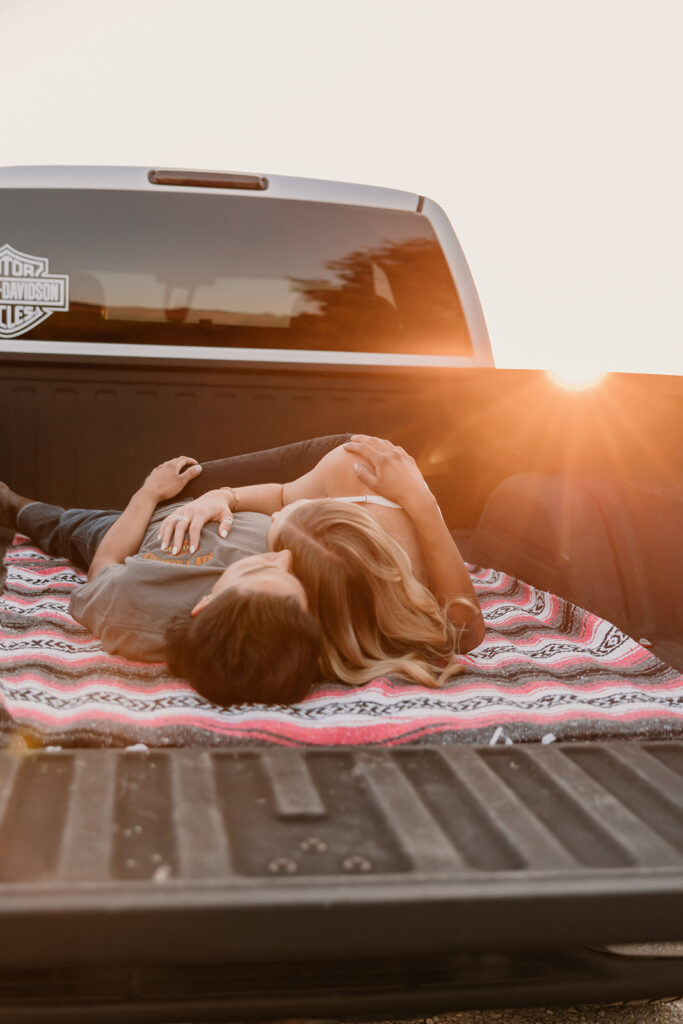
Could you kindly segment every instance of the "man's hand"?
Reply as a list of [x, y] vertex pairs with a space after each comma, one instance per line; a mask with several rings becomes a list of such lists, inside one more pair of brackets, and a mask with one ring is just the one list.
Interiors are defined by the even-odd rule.
[[147, 476], [141, 489], [155, 498], [157, 502], [174, 497], [185, 487], [187, 483], [201, 473], [202, 468], [195, 459], [184, 456], [180, 456], [160, 464]]
[[232, 526], [233, 516], [229, 502], [229, 495], [226, 491], [218, 489], [207, 493], [183, 506], [179, 513], [171, 514], [162, 522], [159, 533], [162, 551], [171, 546], [173, 555], [181, 549], [186, 532], [189, 532], [190, 552], [194, 553], [198, 546], [202, 528], [206, 522], [214, 521], [219, 523], [219, 532], [222, 537], [226, 537]]
[[181, 456], [157, 466], [148, 476], [143, 484], [131, 498], [126, 508], [100, 541], [88, 571], [88, 581], [92, 580], [107, 566], [124, 563], [125, 559], [138, 551], [151, 517], [159, 501], [175, 496], [187, 483], [201, 472], [201, 468], [194, 459]]
[[355, 472], [361, 482], [365, 484], [378, 494], [398, 503], [406, 510], [417, 502], [433, 498], [423, 477], [414, 459], [402, 448], [393, 444], [389, 441], [366, 435], [353, 435], [352, 440], [344, 445], [345, 450], [360, 457], [363, 461], [354, 465]]

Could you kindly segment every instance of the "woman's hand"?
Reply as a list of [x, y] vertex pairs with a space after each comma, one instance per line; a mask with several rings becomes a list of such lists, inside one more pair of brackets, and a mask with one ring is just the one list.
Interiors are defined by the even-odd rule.
[[154, 497], [157, 502], [173, 497], [181, 491], [189, 481], [193, 479], [201, 473], [202, 468], [195, 459], [184, 456], [180, 456], [165, 462], [154, 468], [144, 481], [142, 490]]
[[361, 481], [378, 494], [398, 503], [406, 509], [417, 502], [427, 499], [434, 500], [422, 475], [414, 459], [402, 448], [393, 444], [389, 441], [366, 435], [353, 435], [352, 440], [343, 445], [345, 449], [363, 460], [354, 465], [354, 471]]
[[172, 553], [176, 554], [182, 547], [186, 532], [189, 534], [190, 552], [193, 553], [198, 548], [202, 528], [206, 522], [214, 521], [219, 523], [219, 532], [222, 537], [226, 537], [232, 527], [233, 517], [229, 501], [229, 495], [226, 491], [218, 489], [206, 493], [199, 498], [184, 505], [180, 511], [166, 517], [160, 527], [159, 536], [162, 551], [172, 546]]

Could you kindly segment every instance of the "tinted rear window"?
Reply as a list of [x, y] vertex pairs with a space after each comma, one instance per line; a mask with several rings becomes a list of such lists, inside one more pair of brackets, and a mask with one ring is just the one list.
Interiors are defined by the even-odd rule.
[[60, 311], [57, 284], [53, 286], [54, 309], [39, 323], [30, 319], [46, 292], [37, 289], [5, 260], [0, 266], [0, 345], [3, 337], [100, 342], [472, 356], [472, 347], [454, 280], [429, 222], [418, 213], [248, 196], [111, 191], [0, 190], [0, 246], [49, 262], [47, 274], [68, 278], [68, 312]]

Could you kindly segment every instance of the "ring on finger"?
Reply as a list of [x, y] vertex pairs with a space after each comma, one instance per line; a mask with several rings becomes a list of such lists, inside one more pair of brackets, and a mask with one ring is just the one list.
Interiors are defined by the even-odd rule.
[[176, 515], [174, 518], [179, 521], [189, 522], [190, 521], [188, 517], [180, 515]]

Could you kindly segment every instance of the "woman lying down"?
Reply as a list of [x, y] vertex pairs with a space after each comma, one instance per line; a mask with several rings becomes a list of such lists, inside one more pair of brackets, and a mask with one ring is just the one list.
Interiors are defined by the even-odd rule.
[[19, 496], [4, 485], [0, 489], [0, 521], [32, 537], [47, 553], [64, 555], [88, 570], [88, 581], [73, 592], [70, 614], [99, 637], [106, 651], [134, 660], [166, 661], [173, 673], [186, 678], [200, 694], [216, 704], [297, 702], [323, 677], [356, 685], [389, 672], [426, 686], [437, 687], [463, 670], [456, 658], [482, 642], [484, 628], [480, 608], [466, 567], [415, 461], [402, 448], [369, 435], [358, 435], [324, 455], [313, 469], [291, 482], [215, 488], [193, 500], [156, 507], [179, 494], [202, 470], [193, 458], [177, 457], [153, 470], [122, 513], [62, 508]]

